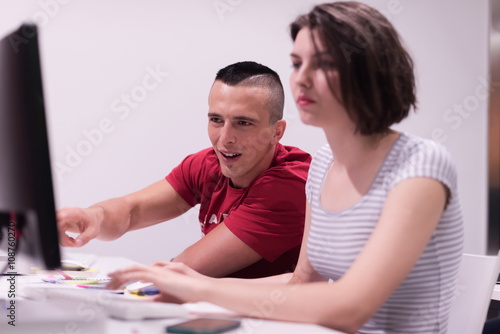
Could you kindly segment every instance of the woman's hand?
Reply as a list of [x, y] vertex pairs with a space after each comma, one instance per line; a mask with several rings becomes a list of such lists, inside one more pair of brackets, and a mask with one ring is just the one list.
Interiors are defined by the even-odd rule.
[[154, 300], [159, 301], [180, 303], [197, 301], [197, 289], [203, 286], [203, 282], [212, 279], [198, 273], [192, 269], [181, 263], [159, 262], [155, 262], [152, 266], [136, 265], [119, 270], [109, 274], [112, 279], [106, 288], [111, 289], [117, 289], [126, 284], [133, 281], [152, 282], [161, 293]]
[[[209, 277], [199, 273], [193, 269], [182, 263], [178, 262], [157, 261], [152, 264], [153, 267], [158, 267], [170, 270], [187, 276], [200, 278], [200, 279]], [[183, 301], [176, 297], [172, 295], [167, 294], [164, 292], [162, 292], [152, 300], [157, 301], [173, 303], [182, 303]]]

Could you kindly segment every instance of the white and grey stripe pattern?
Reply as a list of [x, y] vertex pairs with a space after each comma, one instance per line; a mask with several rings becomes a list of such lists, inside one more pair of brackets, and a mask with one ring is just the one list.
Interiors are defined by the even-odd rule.
[[361, 329], [359, 333], [446, 333], [447, 321], [450, 303], [457, 294], [456, 280], [463, 247], [463, 227], [461, 207], [458, 197], [455, 167], [446, 149], [440, 144], [408, 134], [401, 133], [382, 165], [374, 182], [366, 195], [357, 203], [343, 211], [333, 212], [324, 209], [319, 202], [321, 188], [328, 169], [333, 161], [332, 153], [328, 145], [321, 148], [315, 156], [310, 167], [306, 188], [307, 198], [311, 205], [312, 219], [307, 248], [309, 260], [318, 273], [333, 280], [340, 279], [353, 262], [371, 234], [377, 222], [389, 191], [400, 181], [414, 177], [430, 177], [438, 180], [448, 187], [451, 195], [449, 202], [431, 239], [416, 265], [406, 279], [381, 308]]

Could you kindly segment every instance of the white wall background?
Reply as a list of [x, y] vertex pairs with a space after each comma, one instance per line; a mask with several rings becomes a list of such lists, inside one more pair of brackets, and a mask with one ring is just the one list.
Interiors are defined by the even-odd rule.
[[[286, 87], [287, 99], [285, 115], [289, 127], [281, 143], [298, 146], [312, 153], [325, 142], [319, 130], [301, 124], [288, 89], [290, 40], [287, 26], [298, 14], [307, 12], [318, 1], [302, 0], [194, 0], [188, 1], [136, 0], [32, 0], [13, 1], [0, 0], [0, 35], [4, 35], [26, 20], [36, 21], [40, 26], [41, 51], [57, 206], [88, 206], [98, 201], [132, 192], [162, 178], [187, 155], [210, 145], [206, 131], [207, 95], [217, 69], [237, 61], [252, 60], [268, 65], [279, 73]], [[418, 80], [419, 110], [397, 128], [441, 141], [449, 148], [458, 165], [460, 190], [466, 224], [466, 252], [484, 253], [486, 236], [486, 182], [487, 80], [488, 0], [365, 0], [370, 4], [384, 12], [399, 30], [415, 60]], [[173, 257], [200, 237], [196, 207], [181, 218], [140, 231], [132, 232], [114, 242], [94, 241], [80, 250], [103, 255], [122, 255], [144, 263]], [[157, 71], [157, 81], [144, 78]]]

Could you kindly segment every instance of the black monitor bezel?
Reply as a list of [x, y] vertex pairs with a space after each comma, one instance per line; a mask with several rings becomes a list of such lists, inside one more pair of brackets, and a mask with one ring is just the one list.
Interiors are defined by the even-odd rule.
[[[11, 82], [15, 87], [6, 87], [9, 91], [19, 95], [13, 104], [16, 110], [5, 111], [22, 113], [7, 119], [12, 119], [15, 126], [23, 128], [17, 128], [12, 142], [19, 154], [19, 161], [12, 162], [14, 166], [22, 169], [22, 173], [10, 170], [15, 178], [13, 181], [24, 188], [12, 190], [12, 186], [5, 191], [12, 191], [13, 202], [4, 203], [0, 209], [9, 211], [17, 216], [22, 215], [27, 224], [32, 224], [29, 237], [38, 239], [30, 241], [17, 226], [21, 236], [18, 240], [17, 251], [19, 256], [31, 262], [30, 265], [35, 265], [50, 269], [56, 269], [61, 267], [61, 259], [58, 233], [49, 145], [42, 79], [38, 29], [35, 24], [23, 23], [19, 28], [2, 39], [2, 47], [8, 49], [4, 55], [7, 62], [11, 62], [14, 69], [8, 73], [14, 77]], [[12, 101], [8, 101], [7, 105], [11, 108]]]

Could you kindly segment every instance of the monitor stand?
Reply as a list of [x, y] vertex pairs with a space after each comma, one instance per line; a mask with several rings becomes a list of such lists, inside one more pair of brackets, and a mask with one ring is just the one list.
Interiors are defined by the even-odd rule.
[[9, 254], [4, 250], [8, 249], [4, 245], [0, 244], [0, 277], [5, 276], [10, 277], [29, 276], [32, 272], [33, 265], [31, 260], [22, 254], [20, 255], [9, 256]]
[[40, 247], [39, 243], [35, 242], [31, 242], [32, 236], [40, 233], [35, 222], [35, 217], [32, 212], [28, 212], [24, 217], [21, 232], [21, 237], [18, 238], [15, 234], [20, 232], [9, 227], [10, 224], [4, 220], [0, 219], [0, 276], [24, 276], [32, 274], [34, 268], [44, 267], [42, 256], [43, 251]]

